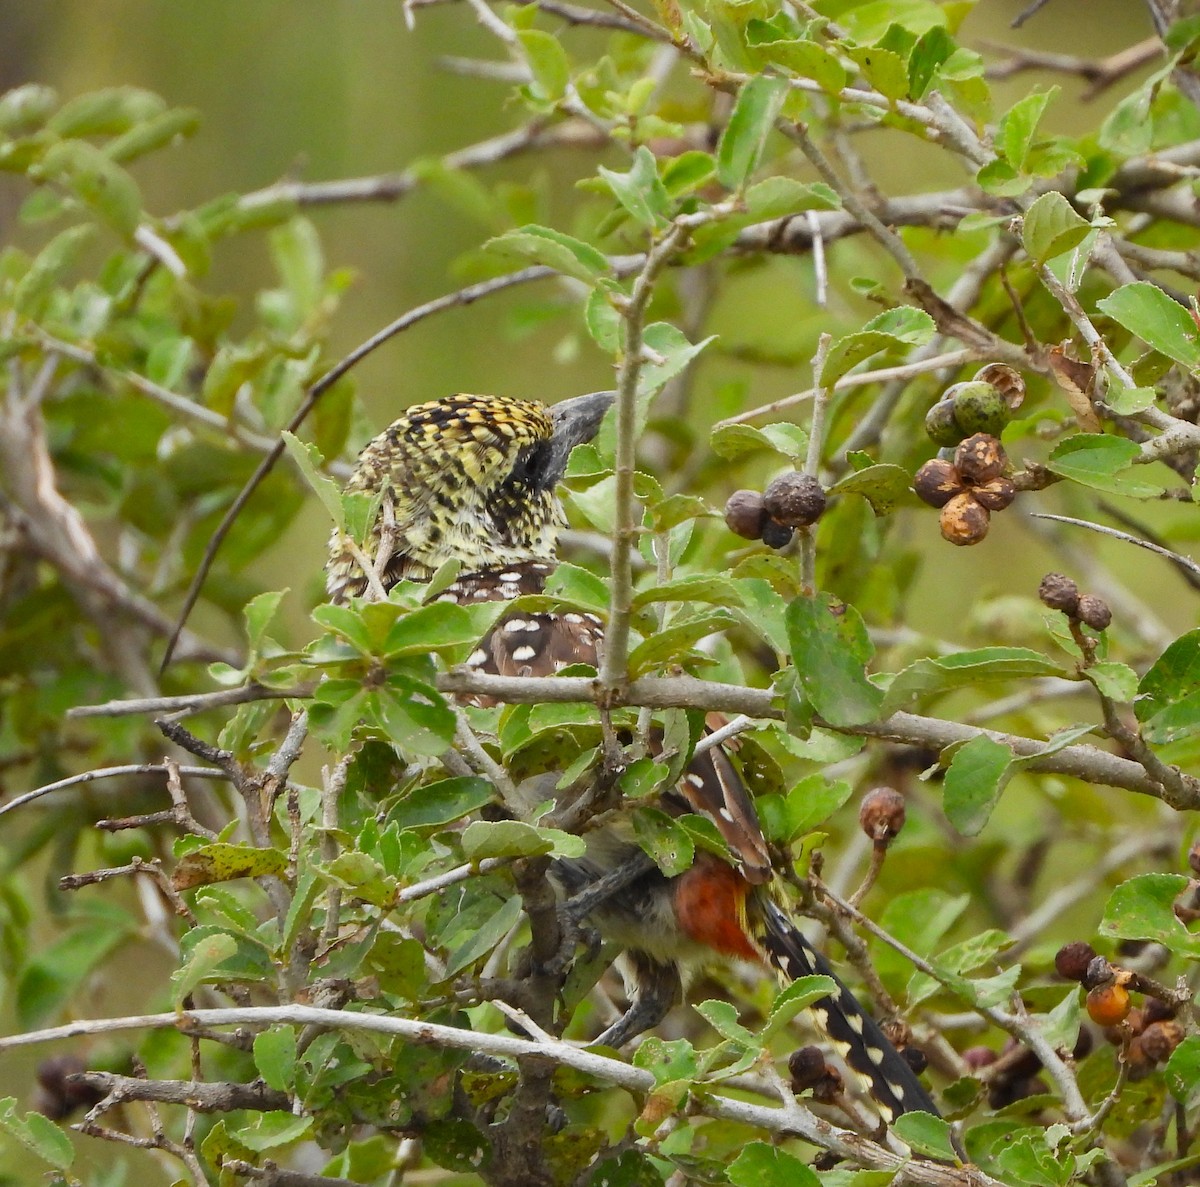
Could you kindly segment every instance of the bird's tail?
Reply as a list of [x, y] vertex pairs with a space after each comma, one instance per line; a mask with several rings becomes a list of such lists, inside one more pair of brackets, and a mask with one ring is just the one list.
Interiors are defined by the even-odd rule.
[[761, 903], [761, 934], [756, 937], [771, 965], [790, 982], [808, 974], [831, 977], [836, 987], [831, 995], [818, 1000], [811, 1008], [821, 1026], [854, 1073], [860, 1077], [888, 1124], [902, 1113], [920, 1111], [940, 1115], [929, 1094], [905, 1060], [830, 967], [778, 905], [764, 897]]

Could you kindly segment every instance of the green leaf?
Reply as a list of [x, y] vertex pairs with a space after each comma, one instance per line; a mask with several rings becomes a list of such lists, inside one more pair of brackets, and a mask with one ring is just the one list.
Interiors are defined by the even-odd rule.
[[583, 241], [548, 227], [530, 224], [489, 239], [484, 245], [484, 251], [546, 265], [567, 276], [591, 283], [610, 272], [608, 260], [604, 254]]
[[302, 441], [289, 431], [283, 431], [281, 435], [288, 453], [324, 507], [337, 528], [344, 532], [346, 527], [341, 490], [338, 484], [319, 470], [324, 460], [316, 446]]
[[655, 862], [663, 873], [670, 877], [683, 873], [692, 866], [695, 855], [695, 842], [678, 821], [656, 808], [643, 807], [636, 810], [633, 815], [634, 832], [640, 846]]
[[296, 1036], [292, 1027], [280, 1025], [261, 1032], [255, 1036], [253, 1046], [253, 1057], [258, 1074], [268, 1086], [282, 1092], [291, 1091], [295, 1083], [295, 1071], [297, 1055]]
[[730, 579], [723, 576], [697, 574], [652, 586], [638, 592], [632, 600], [633, 609], [639, 609], [651, 604], [663, 602], [705, 602], [727, 607], [739, 607], [744, 604], [742, 596], [736, 584]]
[[0, 133], [13, 137], [36, 130], [50, 117], [58, 103], [57, 93], [48, 86], [30, 83], [15, 88], [0, 96]]
[[1190, 932], [1175, 914], [1174, 905], [1189, 885], [1188, 879], [1181, 875], [1156, 873], [1137, 876], [1116, 887], [1108, 899], [1100, 927], [1101, 934], [1123, 939], [1158, 942], [1176, 954], [1194, 960], [1200, 958], [1200, 937]]
[[1061, 666], [1041, 653], [1031, 649], [1016, 647], [988, 647], [934, 658], [924, 658], [916, 661], [895, 675], [887, 689], [879, 712], [884, 716], [907, 706], [920, 697], [940, 694], [991, 680], [1062, 677], [1064, 672]]
[[769, 134], [788, 92], [787, 80], [779, 77], [759, 74], [752, 77], [741, 89], [717, 147], [717, 176], [723, 186], [735, 191], [743, 188], [757, 165]]
[[1200, 1096], [1200, 1036], [1188, 1035], [1172, 1053], [1164, 1069], [1164, 1079], [1167, 1087], [1173, 1097], [1189, 1109]]
[[478, 629], [467, 608], [451, 602], [434, 602], [402, 614], [395, 622], [380, 645], [379, 654], [384, 657], [396, 657], [406, 655], [420, 655], [475, 642], [478, 638]]
[[643, 334], [644, 345], [658, 357], [642, 366], [638, 380], [638, 396], [642, 400], [654, 394], [679, 373], [714, 340], [714, 335], [693, 344], [679, 328], [670, 323], [660, 322], [647, 326]]
[[631, 169], [625, 174], [600, 166], [598, 172], [622, 206], [643, 227], [652, 230], [665, 222], [670, 205], [670, 200], [658, 174], [656, 159], [646, 145], [637, 148]]
[[86, 93], [66, 102], [49, 122], [48, 127], [58, 135], [65, 138], [124, 133], [135, 124], [160, 115], [166, 107], [164, 100], [153, 92], [130, 86], [122, 86], [102, 89]]
[[49, 149], [42, 160], [41, 168], [46, 177], [67, 186], [79, 199], [106, 223], [124, 237], [131, 237], [140, 222], [142, 206], [140, 190], [131, 176], [113, 161], [100, 149], [85, 141], [71, 140], [59, 142]]
[[812, 1170], [792, 1154], [761, 1141], [753, 1141], [743, 1147], [737, 1157], [728, 1167], [728, 1179], [736, 1187], [820, 1187], [820, 1181]]
[[237, 943], [233, 936], [222, 933], [214, 933], [200, 938], [195, 944], [186, 960], [172, 975], [173, 991], [173, 1000], [177, 1007], [182, 1005], [183, 1000], [203, 981], [210, 976], [226, 961], [237, 953]]
[[840, 207], [840, 200], [836, 192], [823, 183], [802, 183], [793, 178], [775, 175], [753, 184], [745, 192], [746, 215], [757, 221], [776, 218], [813, 209], [836, 209]]
[[95, 226], [83, 225], [69, 228], [55, 236], [35, 258], [28, 270], [16, 285], [12, 299], [15, 310], [28, 318], [40, 318], [51, 295], [77, 261], [82, 251], [95, 236]]
[[1139, 281], [1124, 285], [1096, 303], [1100, 310], [1159, 352], [1193, 370], [1200, 369], [1200, 332], [1188, 311], [1154, 284]]
[[915, 498], [911, 491], [911, 475], [903, 467], [890, 463], [873, 464], [847, 475], [827, 489], [827, 494], [859, 494], [868, 500], [876, 516], [888, 515], [901, 503], [913, 502]]
[[788, 423], [780, 423], [759, 428], [745, 424], [724, 425], [715, 429], [710, 437], [710, 446], [717, 455], [732, 460], [763, 449], [772, 451], [781, 455], [794, 463], [802, 462], [807, 455], [808, 435], [800, 426]]
[[951, 58], [957, 47], [943, 26], [937, 25], [929, 29], [919, 37], [909, 56], [907, 66], [909, 83], [908, 92], [911, 99], [920, 100], [933, 82], [939, 66]]
[[1126, 476], [1122, 473], [1131, 467], [1141, 455], [1138, 445], [1126, 439], [1095, 433], [1083, 433], [1063, 440], [1053, 450], [1047, 463], [1049, 469], [1082, 485], [1106, 492], [1147, 499], [1160, 497], [1163, 493], [1163, 486]]
[[73, 1164], [75, 1150], [68, 1135], [41, 1113], [31, 1111], [23, 1118], [16, 1113], [16, 1098], [8, 1097], [0, 1100], [0, 1130], [44, 1162], [58, 1170], [65, 1171]]
[[623, 335], [623, 322], [620, 314], [610, 298], [611, 289], [606, 285], [598, 285], [590, 292], [585, 306], [584, 315], [585, 324], [590, 335], [602, 351], [614, 355], [620, 353]]
[[777, 995], [770, 1008], [767, 1024], [761, 1030], [760, 1041], [765, 1044], [786, 1027], [802, 1012], [823, 999], [837, 993], [837, 986], [831, 977], [823, 975], [806, 975], [798, 978], [783, 988]]
[[122, 163], [131, 161], [167, 146], [178, 139], [192, 135], [198, 128], [200, 120], [197, 112], [189, 108], [179, 108], [166, 111], [136, 125], [107, 144], [103, 149], [113, 162]]
[[814, 598], [799, 597], [788, 606], [785, 617], [793, 660], [799, 681], [806, 696], [820, 717], [833, 726], [860, 725], [877, 719], [883, 694], [866, 678], [865, 665], [872, 652], [861, 618], [853, 608], [837, 601], [827, 593]]
[[403, 797], [387, 814], [387, 824], [396, 823], [401, 829], [439, 827], [453, 822], [491, 802], [495, 794], [491, 784], [481, 778], [470, 776], [459, 776], [412, 788]]
[[313, 1128], [314, 1121], [311, 1116], [298, 1116], [287, 1111], [264, 1112], [250, 1125], [231, 1131], [231, 1137], [257, 1154], [292, 1144], [309, 1136]]
[[986, 824], [1012, 772], [1013, 753], [1008, 747], [984, 735], [979, 735], [955, 750], [945, 776], [943, 791], [945, 811], [948, 819], [958, 832], [965, 836], [976, 836]]
[[1090, 681], [1101, 694], [1118, 703], [1128, 703], [1133, 701], [1138, 692], [1139, 680], [1137, 673], [1128, 665], [1114, 661], [1100, 661], [1083, 670], [1084, 677]]
[[200, 846], [181, 857], [171, 876], [172, 887], [180, 891], [198, 886], [250, 877], [282, 876], [286, 869], [286, 855], [279, 850], [246, 845], [219, 842]]
[[1017, 170], [1024, 170], [1029, 152], [1034, 142], [1037, 127], [1049, 103], [1059, 93], [1056, 86], [1046, 92], [1031, 94], [1015, 103], [1001, 120], [996, 139], [996, 144], [1012, 167]]
[[958, 1155], [953, 1142], [949, 1122], [925, 1112], [904, 1113], [895, 1119], [891, 1127], [893, 1132], [916, 1153], [928, 1157], [953, 1163], [958, 1161]]
[[1051, 190], [1039, 197], [1027, 210], [1023, 222], [1023, 241], [1026, 251], [1037, 266], [1078, 246], [1092, 230], [1091, 224], [1079, 215], [1063, 195], [1057, 191]]
[[524, 51], [526, 60], [534, 77], [535, 84], [540, 93], [539, 97], [553, 102], [562, 98], [570, 81], [570, 65], [559, 37], [538, 29], [517, 30], [516, 35]]
[[699, 1003], [694, 1007], [699, 1014], [706, 1019], [716, 1032], [723, 1038], [745, 1046], [757, 1046], [758, 1042], [756, 1035], [739, 1022], [737, 1009], [732, 1003], [722, 1000], [710, 1000]]
[[1142, 678], [1134, 705], [1136, 714], [1142, 725], [1142, 737], [1151, 743], [1164, 744], [1189, 737], [1200, 731], [1200, 628], [1186, 633], [1169, 645]]
[[658, 668], [681, 662], [700, 639], [729, 628], [737, 622], [732, 613], [723, 609], [715, 609], [682, 623], [678, 623], [653, 633], [630, 653], [628, 663], [629, 675], [634, 678]]
[[491, 857], [529, 857], [533, 856], [580, 857], [586, 850], [584, 840], [559, 829], [535, 825], [520, 821], [477, 821], [470, 824], [462, 834], [462, 846], [464, 857], [472, 863]]
[[909, 89], [908, 71], [904, 59], [892, 51], [874, 46], [860, 46], [846, 47], [846, 54], [857, 64], [869, 83], [887, 99], [893, 101], [907, 97]]
[[766, 21], [751, 20], [746, 27], [747, 43], [764, 62], [781, 66], [800, 77], [811, 79], [830, 94], [835, 94], [847, 85], [848, 73], [834, 54], [814, 40], [791, 39], [780, 38], [778, 30]]
[[390, 739], [412, 753], [434, 757], [442, 754], [454, 739], [457, 724], [454, 712], [435, 687], [401, 673], [393, 673], [376, 693], [375, 717]]
[[[452, 953], [447, 962], [446, 977], [453, 976], [490, 952], [518, 924], [523, 912], [520, 896], [514, 894], [499, 902], [496, 910], [470, 934], [469, 938]], [[518, 822], [497, 822], [498, 826]], [[489, 823], [483, 827], [494, 827]]]
[[830, 387], [856, 366], [882, 350], [925, 344], [932, 339], [935, 328], [932, 318], [922, 310], [909, 306], [901, 306], [878, 315], [866, 324], [861, 331], [839, 339], [833, 343], [826, 357], [819, 381], [823, 387]]

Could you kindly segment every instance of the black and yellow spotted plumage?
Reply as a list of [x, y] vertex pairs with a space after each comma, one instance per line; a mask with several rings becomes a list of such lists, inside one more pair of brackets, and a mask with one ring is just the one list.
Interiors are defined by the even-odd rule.
[[[563, 513], [555, 491], [573, 447], [595, 435], [613, 394], [597, 392], [548, 408], [535, 401], [462, 394], [412, 408], [364, 448], [349, 488], [378, 496], [381, 510], [360, 555], [374, 566], [384, 591], [401, 579], [425, 581], [446, 561], [459, 561], [459, 575], [441, 596], [462, 602], [505, 599], [540, 591], [554, 566]], [[762, 960], [788, 980], [814, 973], [835, 976], [771, 896], [771, 857], [750, 796], [732, 760], [717, 746], [695, 758], [676, 786], [661, 797], [661, 807], [674, 814], [690, 811], [706, 815], [722, 833], [738, 868], [702, 852], [691, 869], [671, 879], [654, 868], [594, 908], [589, 916], [604, 934], [625, 947], [633, 1000], [629, 1012], [597, 1040], [617, 1046], [660, 1020], [680, 994], [683, 972], [717, 958]], [[603, 642], [603, 622], [593, 613], [513, 613], [501, 619], [471, 654], [468, 664], [480, 671], [515, 676], [548, 676], [572, 662], [596, 665]], [[825, 1029], [870, 1091], [886, 1120], [909, 1110], [937, 1111], [914, 1072], [836, 976], [836, 991], [812, 1007]], [[629, 861], [638, 851], [629, 834], [607, 826], [587, 833], [587, 856], [557, 863], [556, 878], [565, 894], [575, 896]], [[335, 532], [328, 566], [327, 589], [334, 602], [366, 594], [372, 586], [352, 548]], [[546, 787], [531, 779], [530, 808], [551, 795], [558, 775], [550, 773]]]

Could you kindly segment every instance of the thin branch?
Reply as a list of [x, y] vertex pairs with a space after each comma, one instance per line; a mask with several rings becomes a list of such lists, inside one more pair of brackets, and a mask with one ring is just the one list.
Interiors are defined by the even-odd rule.
[[312, 695], [313, 688], [305, 686], [291, 690], [274, 690], [255, 683], [251, 683], [240, 687], [193, 694], [115, 700], [92, 705], [74, 706], [66, 710], [67, 718], [78, 718], [150, 714], [180, 717], [191, 713], [261, 700], [303, 699]]
[[162, 774], [169, 777], [173, 766], [182, 776], [222, 780], [229, 780], [229, 775], [223, 770], [207, 767], [177, 766], [165, 763], [144, 763], [118, 766], [91, 770], [66, 777], [23, 794], [0, 806], [0, 816], [58, 790], [103, 779], [155, 774]]
[[1112, 527], [1072, 517], [1047, 513], [1033, 512], [1031, 517], [1068, 524], [1109, 536], [1140, 547], [1165, 558], [1193, 579], [1200, 580], [1200, 565], [1190, 558], [1150, 541]]
[[[652, 1072], [597, 1054], [561, 1040], [541, 1041], [457, 1028], [385, 1014], [372, 1014], [291, 1004], [282, 1006], [206, 1009], [77, 1021], [61, 1026], [0, 1038], [0, 1052], [80, 1036], [150, 1029], [174, 1029], [183, 1024], [266, 1027], [276, 1024], [317, 1027], [337, 1031], [364, 1031], [400, 1038], [418, 1045], [435, 1045], [517, 1060], [548, 1059], [639, 1095], [650, 1092], [656, 1083]], [[895, 1184], [913, 1187], [1003, 1187], [998, 1182], [975, 1168], [961, 1168], [899, 1156], [870, 1140], [822, 1121], [797, 1101], [774, 1107], [735, 1099], [714, 1091], [695, 1096], [692, 1106], [702, 1114], [758, 1127], [773, 1133], [793, 1135], [865, 1167], [896, 1171]]]
[[164, 1080], [150, 1080], [103, 1071], [88, 1070], [70, 1075], [66, 1082], [102, 1091], [110, 1098], [110, 1106], [130, 1101], [152, 1101], [160, 1103], [185, 1105], [200, 1112], [229, 1112], [243, 1109], [257, 1111], [286, 1111], [292, 1106], [287, 1094], [270, 1088], [259, 1079], [250, 1083]]

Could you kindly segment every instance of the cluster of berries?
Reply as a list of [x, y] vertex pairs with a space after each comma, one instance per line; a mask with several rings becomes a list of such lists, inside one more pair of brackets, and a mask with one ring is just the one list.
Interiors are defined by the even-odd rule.
[[1107, 603], [1097, 595], [1080, 593], [1075, 582], [1062, 574], [1051, 573], [1043, 577], [1039, 585], [1038, 594], [1041, 601], [1051, 609], [1062, 611], [1068, 618], [1079, 622], [1097, 631], [1104, 631], [1111, 623], [1112, 613]]
[[934, 458], [922, 465], [914, 477], [913, 490], [927, 504], [941, 509], [940, 524], [943, 538], [956, 545], [964, 546], [978, 543], [987, 535], [992, 512], [1006, 509], [1016, 497], [1016, 487], [1006, 475], [1009, 464], [1004, 448], [995, 436], [980, 431], [960, 442], [954, 450], [953, 460]]
[[725, 521], [731, 531], [745, 539], [760, 540], [771, 548], [781, 549], [791, 542], [795, 528], [812, 526], [825, 511], [826, 496], [818, 480], [812, 476], [796, 472], [789, 472], [774, 479], [764, 491], [740, 490], [730, 495], [725, 507]]

